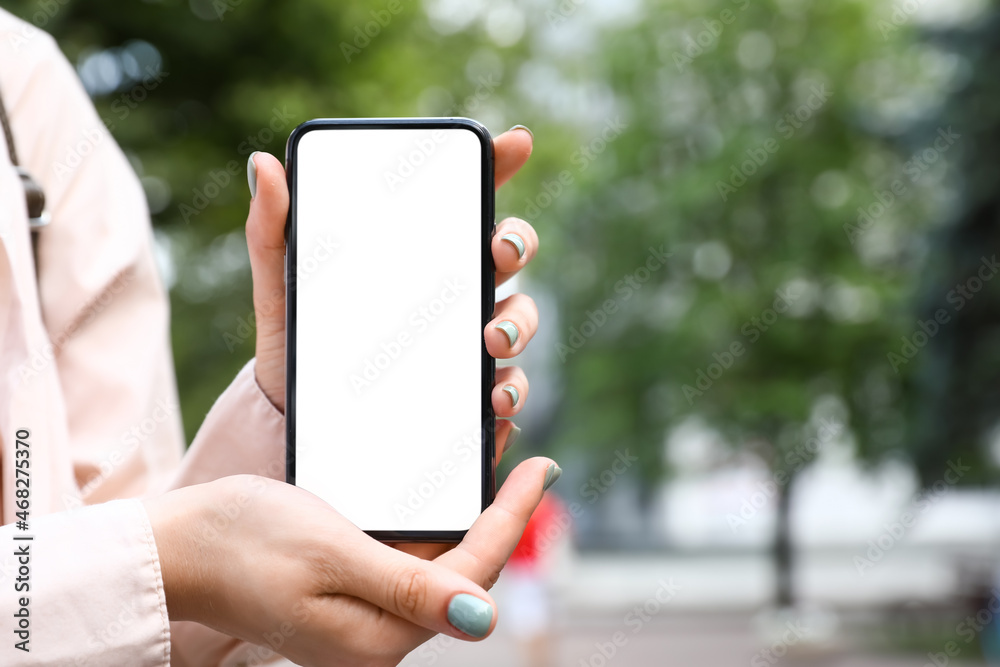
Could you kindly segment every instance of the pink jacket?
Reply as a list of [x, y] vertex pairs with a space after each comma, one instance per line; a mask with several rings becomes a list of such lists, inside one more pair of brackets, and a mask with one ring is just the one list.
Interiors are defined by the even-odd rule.
[[[0, 665], [126, 665], [131, 666], [260, 664], [266, 652], [195, 625], [168, 622], [155, 542], [140, 497], [240, 472], [284, 478], [284, 419], [257, 386], [251, 361], [216, 402], [185, 456], [169, 341], [168, 304], [153, 258], [151, 226], [142, 188], [127, 160], [96, 113], [73, 70], [48, 35], [0, 10], [0, 85], [9, 113], [21, 162], [44, 188], [53, 222], [42, 233], [40, 251], [41, 276], [36, 281], [22, 188], [0, 133], [0, 512]], [[18, 512], [27, 505], [27, 530], [17, 528]]]

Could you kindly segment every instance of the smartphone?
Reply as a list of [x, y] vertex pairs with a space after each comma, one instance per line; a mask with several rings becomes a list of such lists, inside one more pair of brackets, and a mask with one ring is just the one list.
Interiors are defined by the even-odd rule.
[[495, 280], [490, 243], [494, 228], [494, 174], [492, 140], [485, 126], [466, 118], [423, 118], [415, 119], [317, 119], [298, 126], [288, 139], [285, 162], [291, 201], [286, 236], [287, 370], [287, 480], [322, 498], [369, 535], [384, 541], [458, 542], [495, 496], [495, 420], [491, 400], [496, 363], [486, 350], [482, 331], [493, 315]]

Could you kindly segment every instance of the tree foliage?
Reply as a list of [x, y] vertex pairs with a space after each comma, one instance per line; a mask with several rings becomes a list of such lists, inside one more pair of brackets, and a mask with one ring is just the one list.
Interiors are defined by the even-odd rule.
[[[366, 2], [199, 0], [143, 3], [96, 0], [66, 4], [42, 21], [81, 69], [89, 57], [143, 40], [162, 57], [162, 77], [114, 128], [156, 202], [155, 224], [174, 261], [173, 334], [187, 432], [191, 435], [213, 400], [252, 353], [250, 282], [242, 231], [247, 205], [243, 166], [253, 144], [280, 155], [289, 130], [304, 119], [326, 116], [465, 115], [482, 119], [496, 132], [518, 122], [533, 128], [537, 147], [528, 168], [499, 196], [498, 214], [529, 218], [541, 232], [543, 251], [529, 275], [556, 303], [547, 358], [560, 390], [543, 445], [556, 451], [588, 452], [597, 466], [616, 448], [637, 452], [647, 484], [663, 478], [665, 435], [678, 422], [696, 416], [735, 446], [758, 450], [779, 470], [796, 471], [791, 455], [818, 432], [823, 418], [837, 422], [861, 458], [871, 461], [921, 445], [940, 452], [945, 442], [914, 438], [906, 423], [921, 423], [908, 406], [919, 385], [996, 355], [961, 339], [965, 328], [953, 325], [935, 342], [954, 341], [951, 356], [902, 350], [927, 315], [917, 291], [929, 258], [948, 248], [927, 234], [949, 216], [951, 167], [967, 140], [918, 168], [912, 158], [935, 140], [941, 104], [959, 74], [945, 49], [915, 40], [911, 16], [896, 17], [888, 4], [781, 0], [650, 1], [630, 3], [528, 2], [518, 5], [399, 0]], [[94, 96], [103, 115], [114, 118], [142, 83], [141, 77]], [[922, 410], [928, 420], [956, 400], [956, 394]], [[14, 1], [13, 12], [31, 18], [39, 4]]]

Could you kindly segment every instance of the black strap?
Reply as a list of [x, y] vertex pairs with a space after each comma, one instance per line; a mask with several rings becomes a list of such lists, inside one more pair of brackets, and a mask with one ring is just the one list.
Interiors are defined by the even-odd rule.
[[31, 234], [32, 246], [36, 275], [38, 274], [39, 262], [38, 250], [39, 242], [38, 238], [41, 228], [47, 225], [50, 219], [49, 214], [45, 208], [45, 196], [41, 187], [20, 164], [18, 158], [12, 130], [2, 95], [0, 93], [0, 122], [2, 126], [10, 160], [19, 174], [25, 194], [26, 204]]
[[0, 122], [2, 122], [3, 130], [11, 162], [14, 165], [18, 165], [19, 161], [17, 157], [16, 147], [14, 143], [13, 136], [8, 117], [5, 105], [3, 101], [2, 93], [0, 93]]

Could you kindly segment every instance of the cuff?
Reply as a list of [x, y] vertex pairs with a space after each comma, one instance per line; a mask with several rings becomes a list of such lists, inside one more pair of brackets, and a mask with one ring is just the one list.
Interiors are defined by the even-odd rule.
[[[148, 517], [140, 500], [120, 500], [31, 519], [29, 531], [21, 531], [10, 525], [0, 528], [0, 542], [10, 546], [11, 557], [5, 557], [2, 565], [5, 594], [0, 596], [0, 615], [26, 627], [27, 653], [15, 646], [26, 637], [19, 636], [0, 645], [0, 663], [7, 665], [55, 666], [80, 665], [134, 665], [138, 667], [168, 667], [170, 663], [170, 629], [157, 551]], [[26, 621], [22, 622], [17, 615], [26, 607]], [[24, 588], [18, 594], [16, 584]]]

